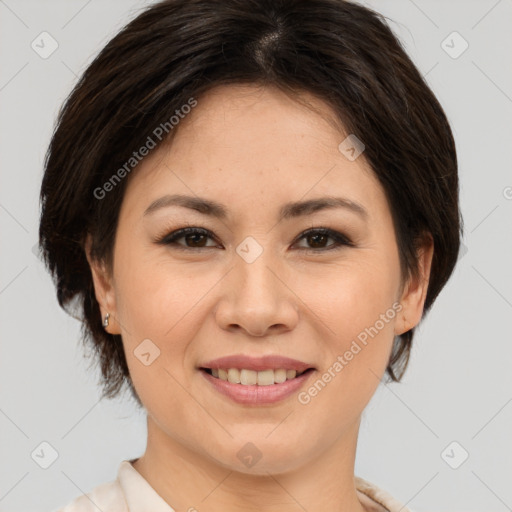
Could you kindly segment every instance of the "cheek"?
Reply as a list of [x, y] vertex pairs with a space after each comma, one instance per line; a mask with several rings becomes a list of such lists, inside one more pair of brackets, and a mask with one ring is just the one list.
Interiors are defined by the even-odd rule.
[[190, 267], [183, 263], [172, 262], [169, 256], [163, 250], [154, 255], [150, 253], [156, 249], [132, 248], [123, 254], [123, 261], [116, 273], [116, 303], [120, 317], [124, 319], [126, 330], [145, 336], [153, 336], [158, 339], [162, 339], [169, 335], [186, 323], [181, 321], [193, 310], [194, 306], [201, 298], [208, 286], [208, 277], [199, 266]]
[[[340, 332], [343, 338], [348, 335], [354, 339], [361, 332], [372, 326], [391, 308], [396, 298], [397, 283], [391, 276], [383, 271], [376, 275], [369, 272], [363, 272], [359, 274], [355, 274], [348, 279], [344, 279], [337, 299], [333, 298], [333, 302], [338, 312], [336, 316]], [[388, 326], [390, 322], [384, 324]], [[385, 330], [381, 325], [381, 330]]]
[[298, 396], [298, 401], [308, 414], [310, 431], [324, 431], [324, 440], [335, 441], [340, 432], [356, 421], [377, 389], [388, 362], [394, 336], [394, 322], [400, 305], [395, 303], [396, 275], [389, 268], [387, 273], [378, 265], [373, 266], [365, 262], [358, 265], [353, 265], [333, 274], [328, 286], [317, 286], [312, 300], [316, 302], [318, 315], [330, 329], [322, 331], [320, 350], [325, 356], [316, 378]]
[[[309, 297], [308, 302], [315, 305], [314, 309], [330, 328], [334, 338], [339, 339], [342, 346], [349, 339], [355, 338], [359, 333], [379, 320], [381, 314], [385, 314], [393, 305], [398, 297], [399, 281], [400, 277], [398, 263], [391, 259], [387, 260], [383, 255], [371, 254], [367, 252], [334, 267], [325, 269], [313, 277], [305, 276], [303, 281], [296, 281], [302, 283], [304, 294]], [[387, 332], [392, 321], [389, 321], [383, 330]], [[315, 286], [311, 286], [311, 279], [314, 279]]]
[[319, 314], [329, 328], [324, 348], [328, 356], [324, 370], [330, 370], [330, 375], [335, 374], [336, 378], [325, 377], [337, 383], [329, 387], [339, 396], [351, 400], [345, 393], [346, 389], [358, 390], [364, 400], [370, 397], [387, 365], [394, 338], [394, 325], [401, 306], [397, 300], [397, 292], [400, 278], [398, 263], [392, 265], [384, 259], [372, 264], [369, 259], [361, 258], [358, 262], [349, 265], [337, 272], [332, 272], [327, 286], [317, 286], [315, 292], [315, 298]]
[[116, 304], [119, 318], [122, 324], [123, 339], [128, 365], [134, 381], [138, 380], [138, 374], [144, 369], [137, 358], [140, 344], [146, 340], [152, 340], [145, 343], [151, 348], [153, 343], [157, 348], [151, 349], [159, 355], [153, 366], [168, 368], [178, 369], [183, 365], [188, 341], [194, 337], [194, 330], [198, 328], [198, 322], [193, 321], [197, 310], [193, 308], [205, 293], [205, 288], [209, 284], [204, 280], [192, 275], [182, 266], [174, 264], [170, 266], [169, 262], [159, 258], [150, 259], [144, 252], [138, 252], [133, 248], [123, 254], [123, 259], [116, 272]]
[[123, 322], [123, 343], [130, 376], [142, 402], [155, 418], [166, 418], [170, 410], [178, 416], [183, 417], [186, 413], [186, 405], [190, 406], [190, 397], [178, 383], [185, 381], [189, 341], [194, 338], [198, 325], [194, 316], [195, 312], [194, 307], [204, 294], [204, 285], [200, 286], [201, 280], [189, 275], [181, 269], [139, 257], [134, 256], [132, 261], [126, 258], [123, 268], [119, 267], [116, 286], [117, 292], [116, 303]]

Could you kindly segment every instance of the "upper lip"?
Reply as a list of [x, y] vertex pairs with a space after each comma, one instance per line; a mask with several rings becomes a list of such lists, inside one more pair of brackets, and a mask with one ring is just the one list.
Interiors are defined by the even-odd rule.
[[256, 371], [261, 371], [269, 369], [284, 369], [295, 370], [298, 372], [302, 372], [310, 368], [315, 368], [311, 364], [287, 357], [276, 355], [266, 355], [257, 357], [253, 357], [241, 354], [222, 357], [208, 361], [199, 366], [202, 368], [217, 369], [231, 369], [229, 368], [246, 369]]

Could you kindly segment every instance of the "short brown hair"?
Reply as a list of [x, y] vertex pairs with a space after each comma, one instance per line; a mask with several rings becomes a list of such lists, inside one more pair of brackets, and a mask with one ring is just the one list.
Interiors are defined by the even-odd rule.
[[[216, 86], [236, 83], [276, 86], [291, 96], [306, 90], [330, 105], [347, 131], [365, 142], [365, 156], [383, 187], [393, 216], [403, 277], [417, 275], [417, 248], [425, 232], [432, 235], [434, 251], [424, 316], [451, 275], [457, 260], [463, 225], [458, 202], [457, 153], [448, 120], [437, 99], [380, 14], [358, 4], [340, 0], [164, 0], [146, 9], [110, 40], [85, 71], [61, 109], [46, 157], [41, 192], [40, 244], [45, 262], [55, 281], [58, 301], [63, 309], [74, 299], [81, 310], [83, 341], [92, 344], [101, 369], [104, 397], [114, 397], [126, 382], [140, 404], [131, 381], [120, 335], [111, 335], [104, 330], [84, 246], [87, 233], [92, 237], [92, 256], [111, 264], [114, 237], [127, 180], [121, 180], [109, 193], [108, 200], [98, 200], [94, 194], [162, 122], [167, 120], [183, 105]], [[407, 367], [414, 329], [395, 337], [387, 372], [391, 380], [399, 381]]]

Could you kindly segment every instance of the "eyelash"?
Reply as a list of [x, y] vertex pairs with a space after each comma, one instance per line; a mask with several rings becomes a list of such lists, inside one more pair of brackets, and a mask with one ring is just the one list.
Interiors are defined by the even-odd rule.
[[[293, 243], [294, 244], [307, 237], [313, 235], [323, 235], [331, 237], [336, 242], [325, 248], [314, 249], [303, 248], [299, 249], [311, 253], [316, 253], [340, 249], [344, 246], [354, 247], [354, 243], [345, 235], [329, 228], [320, 227], [309, 229], [303, 232]], [[156, 240], [156, 244], [175, 246], [178, 250], [195, 251], [214, 248], [213, 246], [203, 247], [190, 247], [179, 245], [176, 241], [188, 235], [192, 235], [197, 234], [206, 236], [215, 239], [212, 232], [203, 228], [187, 227], [176, 230], [161, 237]]]

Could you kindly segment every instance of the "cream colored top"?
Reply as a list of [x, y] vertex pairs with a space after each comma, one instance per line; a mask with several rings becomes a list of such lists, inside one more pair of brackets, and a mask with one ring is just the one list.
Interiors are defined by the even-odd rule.
[[[173, 508], [163, 500], [138, 471], [132, 466], [131, 461], [125, 460], [121, 462], [116, 480], [99, 485], [87, 494], [77, 497], [68, 505], [53, 511], [58, 512], [104, 512], [175, 512]], [[362, 505], [366, 508], [367, 512], [413, 512], [398, 501], [381, 489], [359, 477], [355, 477], [357, 493]]]

